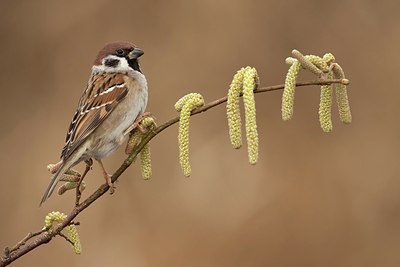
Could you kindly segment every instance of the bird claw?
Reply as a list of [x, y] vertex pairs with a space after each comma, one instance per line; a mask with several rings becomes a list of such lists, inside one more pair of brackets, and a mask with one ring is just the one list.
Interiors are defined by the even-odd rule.
[[105, 176], [106, 181], [109, 187], [110, 187], [109, 191], [110, 189], [110, 194], [114, 194], [116, 187], [114, 183], [113, 183], [111, 179], [112, 175], [110, 175], [106, 173]]
[[126, 135], [130, 133], [133, 130], [137, 128], [143, 133], [146, 133], [147, 131], [147, 130], [143, 128], [140, 124], [143, 119], [147, 117], [151, 117], [153, 115], [149, 112], [144, 112], [137, 117], [135, 121], [131, 126], [127, 128], [123, 134]]

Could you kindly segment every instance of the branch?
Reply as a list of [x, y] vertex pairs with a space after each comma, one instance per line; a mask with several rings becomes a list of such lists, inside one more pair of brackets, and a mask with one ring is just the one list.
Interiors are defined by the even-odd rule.
[[[45, 229], [34, 233], [30, 233], [23, 239], [10, 249], [5, 247], [3, 256], [0, 259], [0, 267], [9, 265], [12, 262], [36, 248], [51, 241], [51, 239], [58, 235], [64, 236], [61, 232], [65, 227], [73, 223], [74, 218], [109, 190], [108, 184], [103, 184], [93, 193], [82, 202], [76, 204], [72, 210], [63, 221], [51, 229]], [[134, 161], [138, 154], [149, 141], [157, 135], [180, 120], [178, 115], [160, 125], [153, 130], [148, 132], [146, 136], [124, 161], [111, 177], [112, 182], [115, 182], [121, 175]], [[203, 106], [192, 111], [191, 116], [202, 113], [227, 101], [227, 97], [226, 96], [211, 102], [210, 102]], [[296, 83], [297, 87], [312, 85], [328, 85], [338, 83], [343, 83], [342, 79], [334, 79], [330, 80], [319, 80], [307, 82]], [[284, 89], [284, 84], [258, 88], [254, 90], [254, 93], [270, 92]]]

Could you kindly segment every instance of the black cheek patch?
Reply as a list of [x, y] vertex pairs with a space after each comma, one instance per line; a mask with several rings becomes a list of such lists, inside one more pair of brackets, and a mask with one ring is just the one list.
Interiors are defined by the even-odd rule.
[[117, 67], [119, 63], [119, 60], [117, 59], [106, 59], [104, 63], [106, 65], [104, 66], [111, 67]]

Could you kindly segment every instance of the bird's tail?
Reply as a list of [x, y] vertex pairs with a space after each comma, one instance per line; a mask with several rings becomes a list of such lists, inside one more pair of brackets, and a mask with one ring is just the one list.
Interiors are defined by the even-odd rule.
[[70, 168], [72, 164], [67, 161], [68, 162], [62, 162], [60, 167], [56, 173], [55, 173], [51, 179], [51, 181], [45, 192], [41, 201], [39, 205], [40, 206], [50, 197], [54, 190], [58, 182], [63, 174]]

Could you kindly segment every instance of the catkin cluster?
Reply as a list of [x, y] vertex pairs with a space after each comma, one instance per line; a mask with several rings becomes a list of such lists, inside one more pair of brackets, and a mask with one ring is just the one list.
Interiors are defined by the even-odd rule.
[[[69, 169], [61, 176], [60, 181], [65, 182], [65, 183], [61, 185], [58, 189], [58, 194], [61, 195], [63, 194], [67, 191], [74, 189], [76, 189], [78, 185], [81, 178], [81, 174], [77, 171], [73, 169]], [[53, 175], [57, 170], [57, 164], [48, 164], [47, 167], [48, 171], [50, 171]], [[81, 181], [79, 189], [82, 193], [85, 188], [87, 184], [83, 181]]]
[[[73, 243], [73, 249], [76, 254], [81, 254], [82, 250], [82, 249], [79, 237], [76, 226], [72, 224], [65, 227], [67, 234], [68, 239]], [[54, 211], [49, 213], [46, 215], [44, 224], [45, 222], [44, 228], [49, 230], [52, 226], [54, 221], [58, 223], [62, 222], [67, 216], [65, 214], [58, 211]]]
[[319, 119], [321, 128], [325, 132], [331, 132], [333, 128], [331, 116], [332, 102], [332, 87], [335, 86], [336, 98], [340, 116], [340, 120], [344, 123], [350, 123], [352, 118], [348, 99], [346, 85], [349, 83], [345, 76], [343, 71], [339, 64], [335, 63], [335, 57], [330, 53], [325, 54], [322, 58], [314, 55], [307, 55], [305, 56], [296, 50], [292, 50], [292, 54], [294, 58], [288, 57], [285, 62], [291, 65], [287, 73], [285, 81], [285, 85], [282, 97], [282, 105], [281, 109], [282, 113], [282, 119], [286, 121], [291, 119], [293, 115], [294, 98], [297, 78], [301, 69], [305, 69], [316, 75], [320, 80], [340, 79], [341, 83], [325, 85], [321, 86], [320, 102], [319, 107]]
[[259, 81], [258, 75], [256, 69], [248, 66], [248, 67], [240, 69], [234, 76], [228, 92], [227, 105], [227, 115], [230, 139], [232, 146], [236, 149], [240, 148], [242, 145], [241, 120], [239, 102], [241, 93], [243, 96], [244, 106], [245, 112], [245, 121], [246, 137], [248, 148], [248, 156], [250, 164], [256, 164], [258, 159], [258, 136], [256, 120], [256, 112], [254, 94], [254, 89], [257, 88]]
[[[145, 136], [148, 131], [153, 129], [156, 127], [156, 123], [152, 117], [145, 117], [140, 121], [136, 130], [131, 133], [130, 137], [127, 144], [125, 151], [126, 154], [130, 154], [140, 143]], [[142, 177], [146, 180], [150, 179], [152, 174], [150, 145], [151, 144], [147, 143], [140, 152], [141, 169]]]

